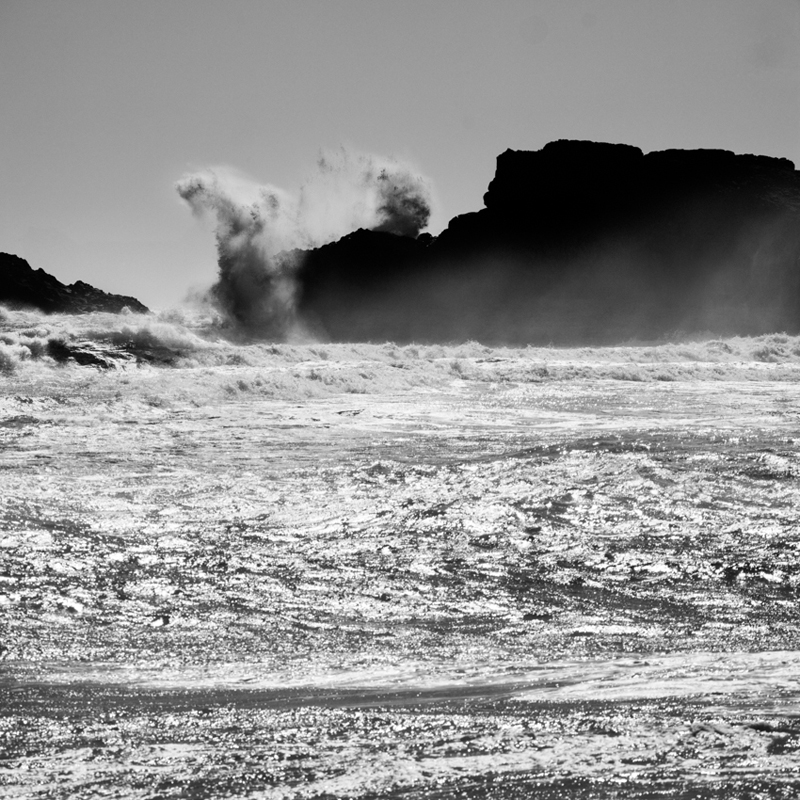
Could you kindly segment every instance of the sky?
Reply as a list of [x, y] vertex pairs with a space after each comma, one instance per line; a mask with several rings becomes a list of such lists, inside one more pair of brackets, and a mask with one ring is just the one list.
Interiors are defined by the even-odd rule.
[[715, 148], [785, 157], [800, 165], [800, 0], [238, 0], [0, 0], [0, 251], [18, 254], [67, 283], [81, 279], [107, 291], [135, 296], [152, 308], [167, 308], [212, 283], [217, 269], [211, 225], [194, 218], [173, 187], [183, 173], [213, 165], [230, 166], [259, 181], [296, 191], [308, 177], [321, 149], [342, 147], [408, 161], [432, 182], [436, 203], [429, 230], [437, 234], [454, 215], [480, 209], [498, 154], [509, 148], [533, 150], [560, 138], [630, 143], [647, 151], [670, 148]]

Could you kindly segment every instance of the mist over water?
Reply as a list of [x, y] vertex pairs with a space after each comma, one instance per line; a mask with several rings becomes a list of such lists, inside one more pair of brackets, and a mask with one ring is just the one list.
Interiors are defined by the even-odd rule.
[[431, 191], [429, 182], [406, 163], [340, 148], [320, 154], [315, 171], [295, 195], [268, 184], [260, 184], [230, 168], [216, 167], [184, 175], [176, 184], [176, 190], [197, 216], [212, 219], [217, 242], [219, 275], [207, 298], [222, 312], [231, 326], [245, 335], [260, 338], [287, 338], [296, 332], [295, 303], [296, 288], [295, 277], [303, 256], [297, 251], [321, 246], [360, 228], [378, 230], [405, 236], [416, 236], [428, 223], [431, 211]]

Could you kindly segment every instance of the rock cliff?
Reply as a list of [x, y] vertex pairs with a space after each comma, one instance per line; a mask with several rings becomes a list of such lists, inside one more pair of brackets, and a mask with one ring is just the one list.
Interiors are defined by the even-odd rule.
[[758, 334], [775, 331], [800, 332], [800, 175], [789, 160], [712, 150], [670, 150], [647, 153], [629, 145], [560, 140], [533, 152], [509, 150], [500, 155], [481, 210], [455, 217], [438, 237], [411, 238], [364, 230], [303, 255], [298, 278], [297, 310], [302, 320], [333, 340], [382, 339], [436, 341], [472, 338], [491, 343], [585, 343], [655, 339], [676, 333]]
[[33, 270], [26, 260], [13, 254], [0, 253], [0, 304], [17, 308], [32, 307], [48, 313], [71, 313], [104, 312], [119, 313], [125, 307], [136, 313], [148, 313], [148, 308], [132, 297], [106, 293], [80, 280], [70, 285], [65, 285], [41, 269]]

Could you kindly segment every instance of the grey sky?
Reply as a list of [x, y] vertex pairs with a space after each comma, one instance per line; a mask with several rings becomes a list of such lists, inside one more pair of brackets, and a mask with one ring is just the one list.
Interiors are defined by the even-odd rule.
[[317, 1], [103, 0], [1, 0], [0, 19], [0, 251], [15, 252], [67, 282], [82, 279], [111, 291], [131, 293], [155, 308], [178, 302], [190, 286], [209, 284], [215, 273], [212, 234], [191, 217], [172, 187], [187, 169], [227, 163], [262, 181], [296, 190], [320, 149], [344, 144], [359, 150], [409, 159], [433, 182], [439, 203], [430, 228], [437, 233], [454, 214], [479, 209], [498, 154], [508, 147], [534, 150], [554, 138], [579, 138], [632, 143], [647, 151], [671, 147], [716, 147], [800, 159], [800, 0], [541, 0]]

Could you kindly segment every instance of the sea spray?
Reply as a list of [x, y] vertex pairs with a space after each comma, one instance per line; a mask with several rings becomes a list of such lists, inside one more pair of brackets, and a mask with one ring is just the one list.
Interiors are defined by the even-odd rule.
[[175, 187], [197, 216], [210, 216], [214, 223], [218, 254], [219, 277], [207, 296], [235, 330], [251, 338], [290, 339], [298, 324], [294, 315], [295, 277], [304, 249], [318, 247], [360, 228], [387, 231], [398, 235], [415, 236], [427, 225], [431, 211], [431, 192], [428, 181], [406, 164], [390, 159], [340, 149], [320, 154], [314, 173], [295, 196], [271, 185], [262, 185], [227, 167], [212, 168], [182, 176]]

